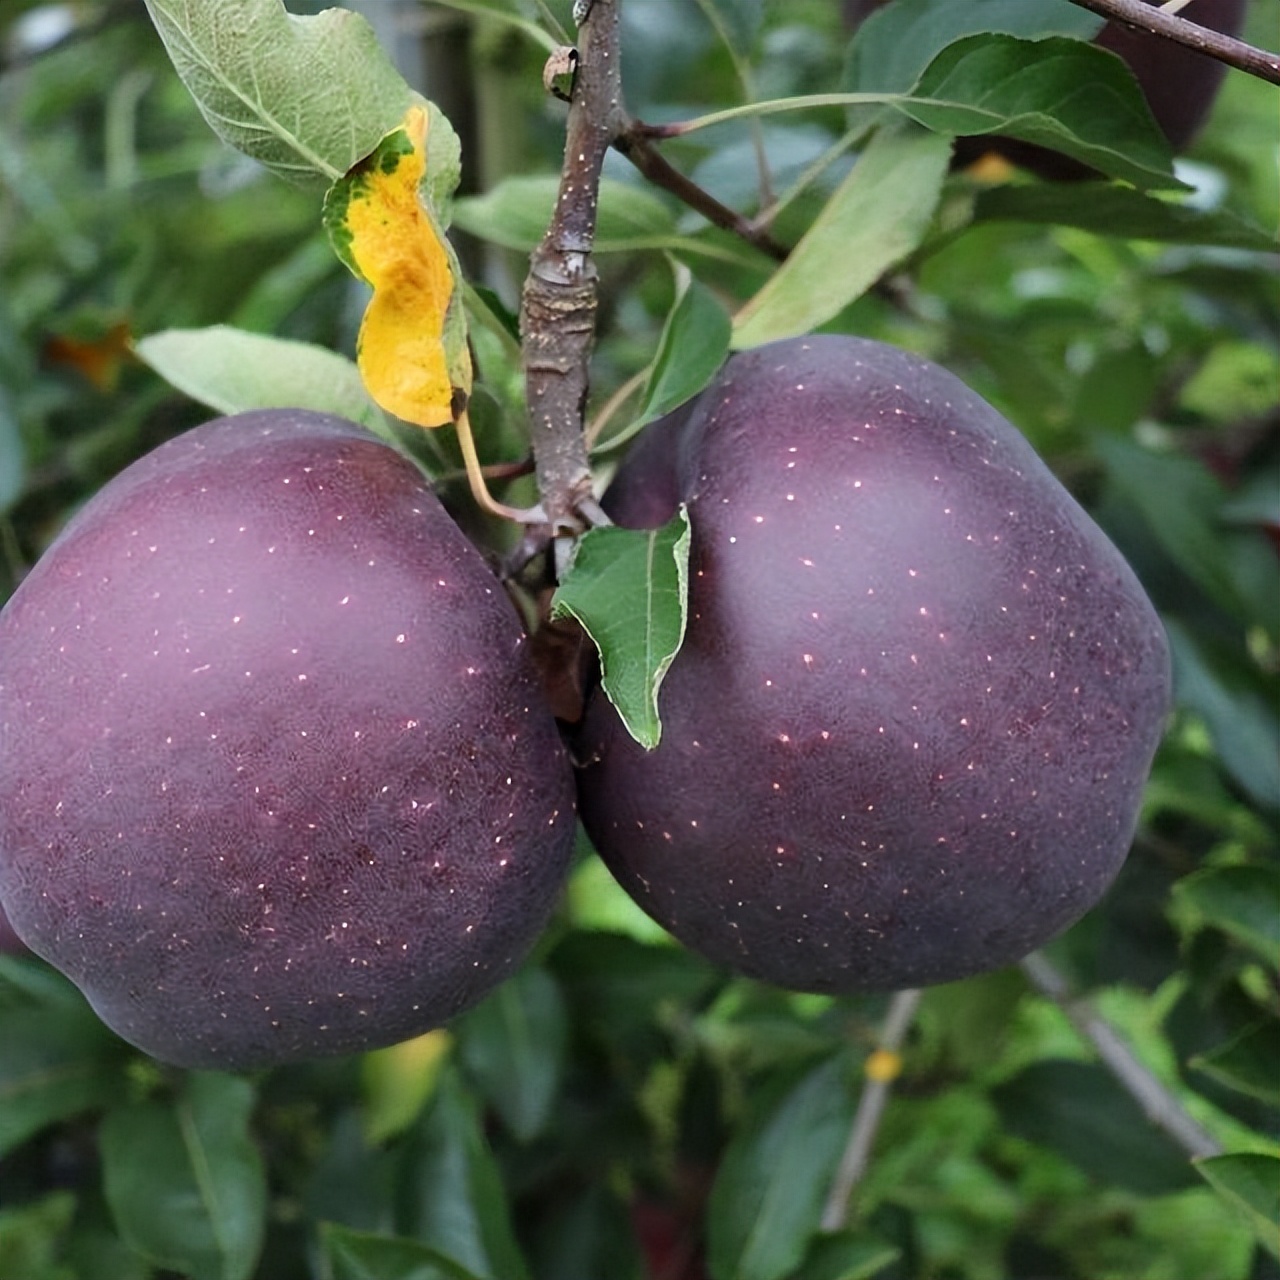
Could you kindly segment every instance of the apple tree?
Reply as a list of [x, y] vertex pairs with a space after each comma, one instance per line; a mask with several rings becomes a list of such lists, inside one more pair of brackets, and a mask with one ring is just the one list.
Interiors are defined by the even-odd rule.
[[1276, 0], [355, 0], [343, 9], [277, 0], [15, 0], [0, 19], [0, 1276], [17, 1280], [825, 1280], [1024, 1277], [1261, 1280], [1280, 1274], [1280, 345]]

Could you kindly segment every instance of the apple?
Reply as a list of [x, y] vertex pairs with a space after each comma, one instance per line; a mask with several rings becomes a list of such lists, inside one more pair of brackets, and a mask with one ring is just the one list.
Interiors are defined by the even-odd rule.
[[169, 441], [118, 475], [76, 514], [0, 613], [0, 900], [24, 943], [72, 978], [112, 1029], [156, 1058], [185, 1067], [247, 1068], [386, 1045], [438, 1025], [481, 998], [520, 963], [547, 919], [565, 875], [575, 832], [572, 769], [532, 668], [523, 626], [501, 586], [410, 461], [354, 424], [312, 412], [275, 409], [216, 420]]
[[[1160, 620], [1124, 559], [1013, 427], [944, 368], [880, 342], [822, 335], [779, 342], [735, 355], [664, 448], [642, 450], [619, 478], [628, 494], [632, 464], [687, 503], [692, 533], [687, 636], [660, 689], [661, 744], [649, 753], [632, 740], [601, 691], [591, 696], [578, 740], [580, 813], [597, 851], [634, 900], [685, 944], [726, 967], [787, 988], [828, 993], [895, 989], [948, 981], [1012, 963], [1068, 927], [1098, 901], [1124, 861], [1170, 701], [1169, 654]], [[671, 512], [655, 502], [648, 519], [657, 524]]]

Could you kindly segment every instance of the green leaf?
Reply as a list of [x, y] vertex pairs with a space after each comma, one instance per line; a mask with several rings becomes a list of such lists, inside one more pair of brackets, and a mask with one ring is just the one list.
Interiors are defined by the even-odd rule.
[[743, 348], [805, 333], [834, 317], [920, 244], [930, 225], [947, 172], [952, 147], [949, 138], [923, 130], [902, 127], [878, 131], [846, 179], [840, 184], [800, 242], [760, 291], [741, 308], [734, 320], [733, 346]]
[[329, 1125], [316, 1163], [308, 1170], [302, 1203], [306, 1216], [313, 1221], [333, 1221], [357, 1230], [391, 1235], [395, 1230], [395, 1198], [402, 1161], [401, 1145], [370, 1146], [369, 1130], [379, 1117], [374, 1110], [342, 1106]]
[[258, 409], [293, 407], [331, 413], [365, 425], [385, 436], [390, 432], [386, 417], [368, 395], [355, 364], [345, 357], [313, 344], [256, 334], [220, 325], [201, 329], [163, 331], [140, 340], [135, 347], [140, 358], [177, 390], [221, 413], [232, 414]]
[[[1200, 643], [1178, 620], [1167, 616], [1164, 620], [1172, 651], [1177, 702], [1199, 714], [1207, 727], [1223, 766], [1256, 803], [1272, 808], [1280, 808], [1280, 725], [1270, 701]], [[1198, 517], [1186, 511], [1188, 524]]]
[[699, 0], [700, 7], [706, 12], [732, 53], [738, 57], [745, 57], [749, 54], [761, 30], [764, 14], [764, 0]]
[[573, 561], [552, 601], [552, 617], [574, 616], [591, 637], [600, 653], [603, 687], [632, 737], [648, 749], [656, 748], [662, 734], [657, 692], [683, 641], [687, 616], [688, 562], [691, 530], [684, 507], [670, 523], [656, 530], [635, 530], [612, 527], [592, 529], [579, 540]]
[[1054, 148], [1102, 172], [1145, 188], [1183, 186], [1173, 174], [1171, 151], [1131, 73], [1117, 56], [1080, 41], [1055, 37], [1033, 42], [1003, 35], [970, 37], [950, 45], [932, 61], [900, 109], [926, 127], [957, 135], [999, 134]]
[[1141, 1195], [1160, 1195], [1181, 1189], [1194, 1181], [1184, 1152], [1165, 1134], [1150, 1124], [1136, 1101], [1105, 1068], [1095, 1064], [1063, 1060], [1041, 1060], [991, 1092], [1005, 1127], [1017, 1136], [1055, 1150], [1099, 1182], [1122, 1187]]
[[215, 5], [184, 0], [146, 0], [147, 8], [176, 69], [211, 127], [222, 139], [257, 160], [279, 176], [298, 183], [332, 183], [369, 152], [402, 119], [414, 95], [386, 56], [367, 20], [353, 12], [333, 7], [311, 17], [288, 14], [280, 0], [219, 0]]
[[12, 506], [22, 492], [25, 482], [25, 452], [12, 396], [0, 385], [0, 514]]
[[1280, 1157], [1260, 1153], [1239, 1153], [1199, 1159], [1192, 1162], [1199, 1172], [1223, 1198], [1245, 1217], [1259, 1243], [1273, 1255], [1280, 1259], [1280, 1231], [1276, 1228], [1280, 1219]]
[[462, 1059], [487, 1102], [494, 1108], [517, 1139], [527, 1143], [544, 1131], [551, 1119], [564, 1065], [568, 1028], [564, 1002], [557, 984], [543, 969], [528, 966], [455, 1023]]
[[[1235, 556], [1244, 535], [1226, 536], [1217, 517], [1227, 497], [1222, 483], [1199, 461], [1190, 457], [1153, 451], [1118, 436], [1097, 436], [1091, 441], [1120, 497], [1134, 507], [1170, 559], [1220, 607], [1248, 625], [1263, 621], [1265, 614], [1257, 599], [1248, 563]], [[1268, 569], [1275, 569], [1271, 551], [1259, 539], [1259, 548], [1265, 551]]]
[[700, 1004], [723, 980], [723, 973], [687, 949], [679, 946], [653, 946], [619, 934], [573, 931], [557, 944], [550, 959], [565, 990], [576, 1026], [586, 1029], [591, 1037], [622, 1058], [652, 1054], [657, 1025], [665, 1011]]
[[881, 1273], [901, 1256], [901, 1249], [861, 1232], [842, 1232], [837, 1234], [820, 1236], [806, 1258], [800, 1274], [806, 1280], [870, 1280]]
[[712, 292], [681, 266], [677, 272], [679, 282], [676, 301], [665, 322], [646, 388], [638, 420], [627, 433], [676, 409], [703, 390], [721, 367], [727, 354], [731, 332], [729, 317]]
[[[45, 967], [0, 956], [0, 1157], [40, 1130], [88, 1110], [106, 1107], [120, 1095], [126, 1051], [121, 1041], [107, 1030], [76, 990], [60, 978], [46, 985], [41, 979]], [[29, 983], [23, 981], [24, 968], [32, 975]]]
[[23, 1280], [76, 1280], [74, 1272], [59, 1261], [64, 1241], [75, 1211], [75, 1196], [63, 1190], [14, 1208], [0, 1209], [0, 1276]]
[[[1178, 397], [1179, 407], [1218, 423], [1234, 423], [1243, 418], [1268, 415], [1280, 401], [1280, 358], [1270, 343], [1232, 338], [1226, 338], [1215, 343], [1198, 370], [1182, 388]], [[1273, 241], [1271, 249], [1279, 247]]]
[[1265, 468], [1245, 479], [1232, 493], [1220, 511], [1221, 518], [1229, 523], [1247, 525], [1269, 525], [1280, 530], [1280, 470]]
[[[531, 252], [542, 240], [558, 194], [559, 178], [555, 175], [525, 175], [506, 178], [484, 194], [456, 200], [453, 213], [454, 225], [480, 238], [520, 252]], [[607, 178], [600, 185], [595, 251], [602, 253], [649, 245], [675, 234], [675, 220], [666, 203], [643, 187]]]
[[361, 1061], [361, 1078], [365, 1135], [369, 1144], [375, 1146], [401, 1133], [410, 1127], [422, 1112], [435, 1089], [440, 1072], [452, 1046], [452, 1035], [441, 1027], [406, 1040], [365, 1053]]
[[328, 1268], [326, 1275], [332, 1280], [484, 1280], [481, 1276], [427, 1245], [411, 1239], [383, 1236], [355, 1230], [326, 1221], [319, 1228], [321, 1254]]
[[1204, 869], [1180, 880], [1173, 888], [1176, 903], [1203, 923], [1216, 926], [1259, 955], [1273, 968], [1280, 968], [1280, 870], [1272, 866], [1239, 865]]
[[644, 1227], [637, 1227], [618, 1191], [599, 1182], [595, 1182], [538, 1215], [533, 1244], [537, 1275], [543, 1280], [652, 1280], [653, 1273], [646, 1264], [637, 1236]]
[[9, 1006], [45, 1005], [81, 1010], [85, 1015], [91, 1012], [84, 997], [71, 981], [49, 965], [26, 953], [11, 955], [0, 953], [0, 1009]]
[[974, 221], [1008, 221], [1076, 227], [1096, 234], [1142, 240], [1275, 252], [1275, 237], [1226, 209], [1202, 209], [1145, 194], [1132, 188], [1097, 182], [1073, 183], [1046, 182], [1022, 185], [1006, 184], [978, 192], [974, 209]]
[[954, 0], [899, 0], [894, 4], [872, 14], [860, 25], [847, 50], [843, 84], [847, 90], [867, 92], [907, 92], [915, 85], [931, 61], [949, 45], [962, 38], [990, 32], [1030, 39], [1053, 35], [1090, 39], [1104, 26], [1102, 18], [1066, 0], [985, 0], [981, 3], [956, 4]]
[[1226, 1085], [1273, 1105], [1280, 1104], [1280, 1020], [1269, 1018], [1254, 1024], [1223, 1045], [1192, 1058], [1189, 1065]]
[[[63, 1243], [63, 1255], [72, 1268], [75, 1280], [97, 1280], [101, 1277], [111, 1280], [155, 1280], [155, 1271], [145, 1259], [123, 1242], [112, 1226], [106, 1206], [95, 1196], [92, 1200], [82, 1199], [79, 1213]], [[0, 1266], [0, 1274], [6, 1274]]]
[[150, 1102], [120, 1107], [106, 1115], [100, 1133], [105, 1195], [123, 1239], [157, 1266], [182, 1272], [196, 1280], [247, 1280], [254, 1272], [263, 1240], [268, 1193], [262, 1160], [248, 1130], [256, 1094], [249, 1081], [214, 1073], [191, 1073], [181, 1094], [172, 1103]]
[[434, 1103], [414, 1134], [401, 1182], [404, 1199], [402, 1229], [463, 1266], [481, 1280], [528, 1280], [528, 1271], [513, 1233], [509, 1207], [498, 1166], [485, 1140], [476, 1101], [452, 1068], [445, 1068]]
[[642, 943], [658, 945], [672, 944], [674, 940], [668, 931], [651, 918], [619, 884], [601, 860], [594, 854], [583, 859], [572, 872], [565, 891], [565, 901], [569, 917], [576, 929], [619, 934]]
[[842, 1054], [813, 1069], [783, 1095], [775, 1099], [738, 1131], [725, 1151], [714, 1182], [708, 1206], [708, 1267], [714, 1280], [779, 1280], [792, 1274], [803, 1259], [816, 1232], [829, 1182], [847, 1137], [853, 1106], [847, 1060]]

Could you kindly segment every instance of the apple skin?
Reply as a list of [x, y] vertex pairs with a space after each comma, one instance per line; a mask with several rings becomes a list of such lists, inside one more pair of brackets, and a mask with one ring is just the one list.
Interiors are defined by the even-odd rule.
[[[592, 695], [578, 742], [580, 814], [597, 851], [635, 901], [689, 947], [738, 972], [791, 989], [830, 993], [895, 989], [948, 981], [1010, 964], [1061, 932], [1098, 901], [1124, 861], [1171, 696], [1167, 641], [1157, 616], [1124, 559], [1012, 426], [944, 369], [892, 347], [856, 338], [824, 336], [782, 341], [732, 357], [664, 456], [688, 505], [692, 531], [688, 633], [659, 693], [663, 740], [650, 754], [633, 742], [601, 692]], [[667, 486], [659, 455], [637, 456]]]
[[306, 411], [272, 410], [213, 421], [163, 445], [116, 477], [75, 516], [0, 613], [0, 898], [22, 940], [78, 984], [108, 1026], [156, 1058], [185, 1067], [248, 1068], [375, 1047], [415, 1035], [476, 1002], [517, 966], [545, 923], [566, 872], [575, 830], [571, 766], [533, 672], [521, 623], [501, 587], [410, 462], [354, 424]]

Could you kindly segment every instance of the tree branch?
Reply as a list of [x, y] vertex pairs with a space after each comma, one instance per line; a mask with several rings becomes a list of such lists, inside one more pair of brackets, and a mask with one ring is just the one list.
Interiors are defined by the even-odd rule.
[[747, 218], [724, 205], [669, 163], [657, 150], [647, 134], [647, 127], [633, 120], [628, 120], [626, 129], [614, 142], [615, 148], [628, 159], [643, 176], [678, 197], [690, 208], [706, 217], [712, 224], [735, 234], [759, 250], [778, 261], [786, 260], [788, 250], [770, 235]]
[[899, 1051], [914, 1018], [922, 993], [917, 988], [896, 992], [893, 997], [881, 1031], [878, 1047], [868, 1058], [864, 1067], [866, 1079], [844, 1152], [829, 1191], [821, 1221], [823, 1231], [838, 1231], [847, 1224], [851, 1193], [866, 1169], [875, 1137], [891, 1088], [901, 1069]]
[[1034, 953], [1021, 961], [1021, 968], [1035, 989], [1060, 1007], [1079, 1033], [1092, 1044], [1102, 1062], [1138, 1103], [1150, 1122], [1162, 1130], [1194, 1159], [1221, 1154], [1223, 1149], [1214, 1137], [1201, 1127], [1163, 1083], [1140, 1061], [1112, 1024], [1086, 1000], [1072, 995], [1065, 979], [1045, 956]]
[[1207, 28], [1143, 0], [1071, 0], [1075, 4], [1110, 20], [1169, 39], [1223, 62], [1227, 65], [1274, 84], [1280, 84], [1280, 54], [1256, 48], [1243, 41]]
[[604, 156], [627, 124], [622, 98], [618, 28], [618, 0], [593, 0], [580, 27], [577, 67], [567, 122], [565, 155], [557, 201], [544, 238], [533, 253], [522, 296], [521, 332], [532, 445], [540, 494], [552, 533], [574, 535], [584, 528], [583, 504], [591, 498], [591, 473], [583, 431], [597, 300], [597, 274], [592, 255], [597, 217], [599, 185]]

